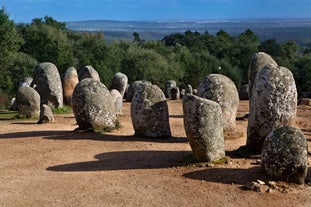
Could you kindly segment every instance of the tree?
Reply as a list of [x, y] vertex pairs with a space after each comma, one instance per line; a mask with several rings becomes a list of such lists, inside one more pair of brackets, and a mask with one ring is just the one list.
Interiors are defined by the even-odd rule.
[[12, 84], [11, 75], [12, 75], [9, 70], [9, 64], [10, 56], [18, 51], [23, 42], [23, 40], [17, 31], [16, 27], [14, 22], [9, 19], [9, 17], [4, 8], [1, 8], [0, 11], [0, 66], [0, 94], [5, 93], [9, 90], [8, 86], [11, 82]]

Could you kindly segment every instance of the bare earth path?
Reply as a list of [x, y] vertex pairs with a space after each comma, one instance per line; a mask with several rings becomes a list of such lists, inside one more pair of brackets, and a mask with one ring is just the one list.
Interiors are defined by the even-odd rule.
[[[77, 126], [72, 114], [56, 115], [56, 123], [37, 125], [35, 120], [14, 120], [0, 121], [0, 206], [214, 206], [261, 206], [265, 207], [290, 206], [311, 206], [311, 186], [305, 185], [300, 186], [294, 185], [285, 186], [283, 191], [273, 190], [269, 193], [243, 190], [242, 186], [249, 182], [259, 179], [265, 181], [270, 180], [260, 173], [260, 168], [255, 159], [238, 158], [233, 151], [246, 143], [246, 132], [247, 120], [237, 121], [237, 131], [245, 133], [241, 138], [226, 140], [226, 152], [229, 157], [229, 163], [207, 167], [202, 167], [185, 164], [185, 158], [192, 152], [187, 142], [183, 125], [181, 101], [169, 101], [170, 121], [173, 138], [166, 140], [153, 140], [131, 137], [134, 133], [130, 118], [130, 103], [124, 103], [123, 116], [119, 117], [123, 128], [107, 134], [99, 134], [87, 132], [72, 132]], [[310, 147], [311, 135], [311, 107], [299, 106], [298, 115], [296, 123], [304, 132]], [[248, 112], [248, 102], [242, 101], [239, 108], [238, 116], [242, 116]]]

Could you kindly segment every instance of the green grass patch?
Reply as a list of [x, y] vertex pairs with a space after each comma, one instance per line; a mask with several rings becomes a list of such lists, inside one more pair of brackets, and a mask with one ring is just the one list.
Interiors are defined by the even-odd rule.
[[61, 114], [72, 113], [72, 109], [68, 106], [63, 106], [65, 107], [52, 108], [52, 112], [55, 114]]

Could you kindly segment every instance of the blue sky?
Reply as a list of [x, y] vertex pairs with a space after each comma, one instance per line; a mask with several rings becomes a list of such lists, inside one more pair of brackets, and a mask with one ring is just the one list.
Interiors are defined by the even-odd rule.
[[94, 20], [188, 20], [209, 20], [244, 19], [281, 18], [311, 18], [311, 0], [0, 0], [0, 4], [5, 8], [11, 19], [18, 23], [23, 22], [30, 22], [34, 18], [41, 18], [47, 15], [59, 21]]

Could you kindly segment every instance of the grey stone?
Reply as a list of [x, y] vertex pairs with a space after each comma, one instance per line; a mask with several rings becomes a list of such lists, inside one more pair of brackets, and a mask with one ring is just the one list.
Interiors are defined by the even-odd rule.
[[174, 87], [176, 87], [176, 81], [172, 80], [168, 80], [165, 85], [165, 87], [164, 91], [165, 97], [171, 99], [171, 89]]
[[124, 95], [128, 85], [128, 77], [124, 74], [119, 72], [114, 75], [112, 80], [111, 89], [115, 89], [119, 91], [122, 97], [123, 100]]
[[68, 104], [70, 107], [72, 104], [72, 100], [71, 102], [72, 97], [72, 93], [73, 93], [75, 87], [79, 82], [78, 76], [76, 68], [72, 67], [69, 67], [66, 71], [64, 76], [63, 85], [64, 100], [66, 104]]
[[42, 106], [41, 104], [40, 110], [41, 108], [40, 113], [40, 118], [38, 122], [38, 123], [42, 124], [40, 123], [52, 123], [56, 120], [54, 120], [54, 116], [52, 111], [50, 107], [48, 105], [44, 104]]
[[92, 79], [96, 80], [100, 81], [100, 77], [97, 71], [91, 66], [84, 66], [79, 73], [78, 77], [79, 81], [83, 81], [81, 80], [88, 78], [94, 78]]
[[136, 91], [142, 83], [143, 84], [147, 84], [152, 85], [152, 83], [148, 81], [142, 80], [138, 80], [136, 81], [135, 81], [131, 84], [129, 85], [127, 93], [127, 96], [126, 100], [130, 102], [131, 102]]
[[195, 156], [198, 161], [206, 161], [210, 162], [221, 158], [225, 156], [224, 136], [223, 129], [223, 121], [221, 108], [219, 104], [213, 101], [190, 94], [186, 94], [183, 100], [184, 126], [187, 137], [193, 152]]
[[257, 74], [265, 65], [270, 64], [276, 67], [278, 66], [278, 65], [271, 56], [263, 52], [258, 52], [253, 55], [250, 61], [248, 72], [248, 76], [249, 96], [250, 98], [252, 94], [252, 91], [255, 79]]
[[30, 87], [26, 86], [21, 86], [23, 87], [19, 87], [17, 97], [18, 111], [18, 115], [19, 117], [34, 118], [39, 118], [40, 112], [40, 97], [37, 91], [34, 89]]
[[229, 131], [234, 130], [236, 125], [236, 119], [239, 101], [238, 91], [233, 81], [229, 78], [223, 75], [219, 74], [210, 74], [201, 82], [198, 88], [198, 96], [217, 102], [221, 107], [223, 115], [224, 130]]
[[171, 137], [171, 133], [170, 129], [168, 107], [165, 96], [161, 89], [155, 85], [145, 84], [141, 84], [137, 90], [133, 98], [131, 105], [131, 116], [133, 125], [135, 132], [135, 136], [139, 136], [151, 138], [167, 138]]
[[173, 100], [179, 100], [180, 98], [180, 91], [178, 87], [176, 86], [172, 88], [170, 93], [172, 101]]
[[272, 131], [283, 126], [290, 126], [296, 117], [297, 103], [297, 92], [294, 78], [291, 72], [286, 68], [267, 64], [263, 69], [261, 69], [257, 75], [254, 83], [253, 94], [250, 100], [250, 110], [248, 119], [247, 136], [247, 141], [246, 145], [249, 150], [255, 153], [261, 153], [262, 146], [267, 135]]
[[187, 84], [185, 88], [185, 93], [192, 94], [193, 94], [193, 87], [189, 84]]
[[268, 134], [266, 138], [262, 148], [261, 161], [261, 168], [266, 174], [274, 179], [300, 184], [304, 184], [305, 180], [307, 176], [308, 166], [308, 145], [303, 133], [300, 129], [294, 127], [286, 126], [277, 129]]
[[113, 99], [113, 98], [106, 86], [99, 81], [91, 78], [86, 78], [79, 82], [75, 88], [73, 93], [72, 100], [72, 107], [79, 129], [85, 129], [92, 128], [96, 130], [111, 130], [116, 128], [117, 121]]
[[41, 63], [36, 66], [34, 71], [33, 80], [32, 86], [36, 84], [36, 89], [40, 96], [42, 104], [46, 104], [53, 108], [56, 107], [63, 107], [63, 93], [62, 84], [58, 69], [55, 65], [51, 63], [45, 62], [46, 63]]
[[19, 87], [25, 86], [29, 86], [30, 88], [32, 81], [33, 83], [33, 78], [29, 77], [27, 77], [25, 78], [19, 82]]
[[115, 108], [116, 113], [117, 115], [122, 114], [123, 99], [122, 96], [118, 90], [114, 89], [110, 90], [111, 95], [112, 95]]

